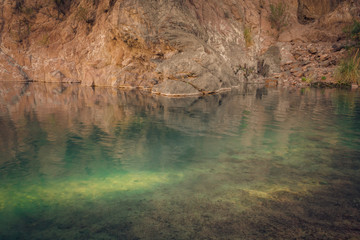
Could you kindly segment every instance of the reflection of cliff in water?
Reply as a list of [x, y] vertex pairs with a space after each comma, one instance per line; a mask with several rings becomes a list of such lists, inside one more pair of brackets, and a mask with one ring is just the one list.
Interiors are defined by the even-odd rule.
[[45, 236], [55, 240], [67, 235], [69, 239], [89, 238], [190, 239], [210, 239], [233, 238], [256, 239], [347, 239], [357, 238], [359, 222], [359, 180], [360, 130], [358, 126], [360, 118], [360, 92], [354, 91], [304, 89], [300, 90], [265, 88], [261, 86], [249, 85], [227, 93], [199, 98], [174, 99], [154, 96], [138, 91], [122, 91], [111, 88], [99, 88], [81, 87], [77, 85], [0, 83], [0, 175], [2, 204], [5, 214], [0, 214], [0, 239], [34, 239]]
[[[109, 88], [96, 88], [82, 87], [78, 85], [21, 83], [1, 83], [1, 96], [2, 118], [16, 122], [26, 114], [35, 118], [40, 122], [51, 122], [56, 121], [56, 124], [66, 122], [67, 126], [62, 127], [73, 127], [79, 123], [95, 125], [108, 134], [113, 132], [114, 123], [120, 122], [126, 124], [138, 117], [150, 116], [162, 121], [172, 127], [190, 133], [195, 133], [204, 128], [204, 124], [215, 127], [221, 132], [221, 125], [228, 125], [236, 114], [245, 107], [251, 107], [256, 99], [251, 99], [254, 95], [258, 96], [257, 85], [246, 86], [231, 93], [224, 93], [220, 95], [208, 96], [201, 98], [169, 98], [151, 95], [146, 92], [136, 91], [125, 91]], [[52, 132], [56, 129], [48, 129]], [[61, 119], [67, 121], [57, 121]]]
[[[334, 94], [339, 90], [328, 90], [320, 91], [307, 89], [303, 90], [273, 89], [255, 85], [246, 85], [233, 91], [201, 98], [169, 98], [151, 95], [146, 92], [136, 91], [123, 91], [111, 88], [98, 88], [82, 87], [78, 85], [21, 83], [16, 84], [3, 82], [0, 86], [1, 93], [0, 106], [1, 111], [0, 122], [2, 130], [0, 137], [1, 164], [13, 164], [15, 169], [30, 164], [38, 166], [39, 170], [49, 175], [64, 174], [64, 166], [71, 166], [80, 162], [88, 162], [88, 172], [106, 163], [119, 169], [130, 169], [148, 165], [161, 166], [177, 163], [181, 165], [187, 159], [199, 157], [205, 141], [214, 147], [214, 152], [221, 148], [226, 148], [226, 142], [220, 142], [215, 139], [241, 135], [237, 140], [241, 146], [257, 148], [265, 142], [271, 151], [282, 155], [286, 153], [291, 146], [297, 144], [298, 135], [309, 139], [318, 138], [333, 145], [337, 140], [338, 131], [321, 131], [335, 123], [324, 113], [351, 107], [352, 93], [348, 93], [349, 102], [344, 101], [344, 106], [333, 103], [334, 98], [344, 96], [340, 94]], [[153, 148], [164, 139], [168, 139], [171, 133], [174, 137], [155, 152]], [[312, 133], [301, 133], [305, 123], [316, 131]], [[197, 136], [202, 139], [189, 140], [188, 136]], [[20, 166], [13, 162], [19, 161]], [[172, 158], [177, 154], [177, 159]]]

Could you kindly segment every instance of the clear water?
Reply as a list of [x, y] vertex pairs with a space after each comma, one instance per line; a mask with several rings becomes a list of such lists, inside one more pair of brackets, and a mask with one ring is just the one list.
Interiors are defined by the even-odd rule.
[[141, 91], [126, 92], [109, 88], [88, 88], [75, 85], [0, 83], [0, 239], [358, 239], [360, 235], [360, 91], [332, 89], [275, 89], [256, 86], [246, 86], [232, 92], [202, 98], [172, 99], [151, 96]]

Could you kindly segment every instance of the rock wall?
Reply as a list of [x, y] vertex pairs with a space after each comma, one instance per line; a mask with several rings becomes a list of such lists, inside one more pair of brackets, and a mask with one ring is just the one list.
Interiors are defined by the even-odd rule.
[[298, 18], [300, 23], [306, 24], [314, 21], [335, 10], [341, 2], [345, 1], [343, 0], [316, 0], [318, 1], [310, 0], [299, 0], [298, 3]]
[[[332, 20], [340, 25], [351, 22], [357, 13], [351, 13], [344, 8], [353, 9], [354, 4], [349, 1], [342, 3], [338, 0], [324, 0], [320, 1], [296, 0], [286, 1], [287, 26], [279, 35], [269, 22], [270, 4], [276, 4], [280, 1], [220, 0], [121, 0], [61, 0], [57, 1], [39, 0], [0, 0], [0, 31], [1, 35], [0, 64], [0, 80], [12, 81], [75, 82], [90, 86], [134, 87], [149, 89], [155, 93], [172, 96], [183, 95], [198, 95], [226, 90], [245, 82], [262, 82], [267, 75], [279, 72], [281, 62], [292, 61], [291, 53], [284, 45], [296, 42], [318, 41], [337, 38], [339, 34], [338, 29], [316, 28], [321, 24], [327, 24], [323, 17], [329, 16], [339, 9], [345, 9], [335, 14], [341, 18]], [[314, 22], [303, 27], [304, 20], [310, 20]], [[279, 58], [268, 53], [279, 52]]]

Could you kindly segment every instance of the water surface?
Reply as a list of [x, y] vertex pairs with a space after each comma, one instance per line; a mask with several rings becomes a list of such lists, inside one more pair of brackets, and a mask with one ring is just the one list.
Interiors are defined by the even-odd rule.
[[170, 99], [138, 91], [122, 91], [110, 88], [90, 88], [77, 85], [1, 82], [0, 87], [0, 239], [344, 239], [359, 238], [360, 231], [360, 92], [335, 89], [279, 89], [248, 85], [228, 93], [200, 98]]

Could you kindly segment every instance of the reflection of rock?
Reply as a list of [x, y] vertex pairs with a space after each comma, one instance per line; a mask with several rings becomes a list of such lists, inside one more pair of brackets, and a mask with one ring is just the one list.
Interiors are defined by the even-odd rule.
[[[293, 130], [303, 125], [302, 119], [316, 115], [320, 120], [327, 115], [319, 116], [318, 110], [327, 111], [322, 101], [311, 101], [320, 97], [313, 91], [305, 94], [299, 91], [292, 92], [287, 89], [264, 88], [263, 85], [245, 84], [228, 92], [198, 97], [180, 98], [170, 98], [139, 91], [122, 91], [114, 88], [86, 87], [73, 84], [59, 83], [55, 84], [21, 83], [2, 82], [0, 86], [0, 125], [3, 130], [0, 134], [0, 152], [4, 152], [1, 162], [10, 161], [21, 155], [39, 158], [38, 162], [31, 162], [42, 166], [41, 171], [54, 175], [60, 174], [61, 164], [56, 164], [59, 168], [54, 168], [53, 163], [76, 157], [68, 153], [74, 151], [83, 153], [82, 158], [76, 160], [81, 164], [89, 165], [89, 168], [97, 168], [91, 158], [103, 159], [101, 148], [110, 149], [106, 157], [107, 161], [113, 161], [114, 167], [130, 169], [143, 167], [154, 162], [161, 164], [170, 164], [174, 148], [179, 153], [189, 151], [189, 154], [196, 154], [195, 147], [202, 147], [203, 142], [187, 142], [187, 136], [206, 137], [201, 139], [216, 148], [224, 147], [218, 145], [216, 139], [232, 136], [240, 137], [235, 144], [250, 148], [267, 134], [271, 134], [271, 140], [276, 139], [276, 146], [272, 145], [272, 151], [285, 153]], [[161, 148], [163, 152], [152, 152], [152, 147], [162, 141], [165, 137], [169, 142]], [[325, 90], [321, 97], [330, 102], [327, 106], [331, 108], [331, 90]], [[29, 144], [29, 140], [35, 136], [41, 136], [41, 144]], [[140, 152], [144, 154], [151, 152], [152, 156], [139, 156]], [[178, 146], [179, 141], [185, 141], [184, 146]], [[19, 148], [22, 144], [28, 147]], [[303, 111], [311, 113], [305, 115]]]
[[[42, 124], [50, 139], [61, 141], [55, 137], [60, 134], [55, 131], [60, 128], [75, 128], [78, 121], [90, 125], [95, 125], [107, 134], [112, 134], [117, 121], [121, 121], [122, 126], [131, 125], [139, 112], [144, 112], [148, 115], [152, 115], [166, 124], [170, 128], [190, 134], [197, 134], [210, 126], [214, 132], [223, 133], [232, 133], [222, 127], [229, 124], [235, 113], [240, 112], [255, 100], [257, 85], [244, 85], [229, 92], [204, 97], [176, 98], [170, 98], [159, 96], [153, 96], [146, 92], [134, 91], [122, 91], [109, 88], [98, 88], [82, 87], [78, 85], [64, 84], [14, 84], [9, 82], [1, 84], [2, 107], [8, 110], [7, 117], [16, 123], [23, 118], [25, 113], [37, 114], [37, 120], [41, 123], [53, 122], [60, 127], [52, 129], [48, 124]], [[205, 126], [203, 120], [208, 116], [215, 116], [215, 118], [207, 119]], [[249, 100], [244, 101], [242, 93]], [[54, 118], [49, 121], [49, 117]]]

